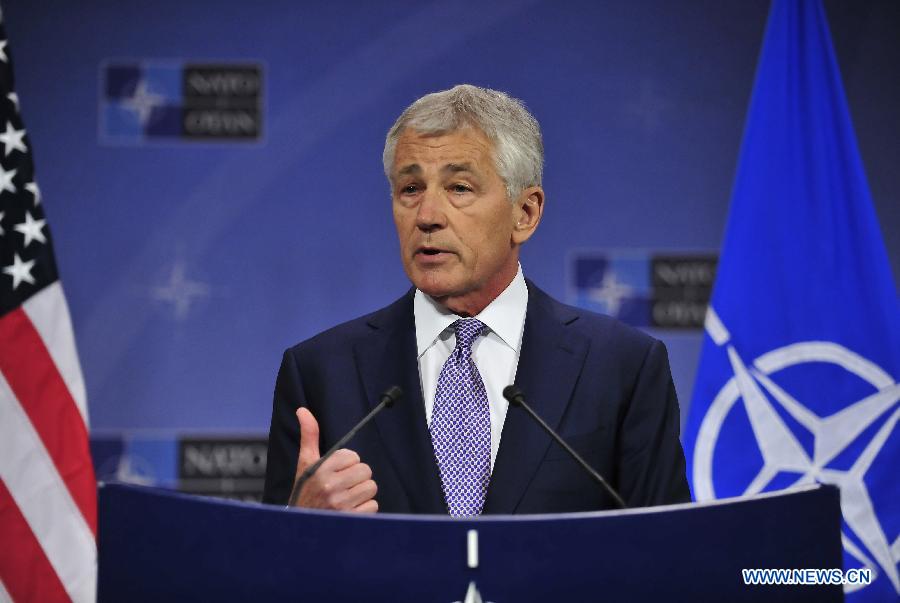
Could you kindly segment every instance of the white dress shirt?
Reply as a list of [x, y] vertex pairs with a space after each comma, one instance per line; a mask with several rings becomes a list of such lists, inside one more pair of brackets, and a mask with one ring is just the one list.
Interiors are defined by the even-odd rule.
[[[505, 290], [475, 317], [487, 327], [472, 345], [472, 356], [485, 386], [490, 408], [491, 438], [491, 470], [493, 468], [509, 403], [502, 397], [502, 389], [514, 382], [520, 353], [528, 299], [528, 291], [520, 265], [515, 277]], [[443, 366], [455, 347], [455, 333], [451, 325], [461, 317], [451, 312], [418, 289], [414, 297], [414, 312], [419, 372], [428, 426], [431, 422], [438, 379]]]

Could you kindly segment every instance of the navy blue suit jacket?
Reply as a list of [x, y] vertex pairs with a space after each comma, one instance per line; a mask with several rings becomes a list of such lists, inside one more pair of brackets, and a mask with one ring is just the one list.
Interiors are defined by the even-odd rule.
[[[684, 457], [679, 440], [679, 411], [664, 344], [615, 320], [561, 304], [528, 282], [529, 296], [516, 383], [537, 413], [549, 424], [621, 493], [629, 507], [690, 501]], [[264, 502], [285, 504], [294, 480], [300, 435], [294, 411], [306, 405], [320, 422], [320, 450], [327, 450], [377, 403], [382, 392], [395, 383], [403, 389], [404, 398], [359, 433], [349, 445], [373, 470], [380, 512], [443, 514], [447, 512], [427, 425], [418, 370], [413, 308], [413, 290], [396, 302], [372, 314], [337, 326], [286, 351], [277, 379], [269, 440]], [[615, 507], [610, 498], [519, 408], [508, 409], [483, 513], [540, 513], [596, 510]]]

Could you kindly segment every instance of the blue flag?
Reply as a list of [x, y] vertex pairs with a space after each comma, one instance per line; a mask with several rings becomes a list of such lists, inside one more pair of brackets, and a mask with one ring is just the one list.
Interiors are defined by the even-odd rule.
[[749, 494], [820, 482], [839, 485], [843, 514], [842, 531], [846, 568], [870, 568], [872, 583], [844, 585], [851, 601], [894, 601], [900, 594], [897, 563], [900, 558], [900, 384], [900, 306], [857, 147], [823, 8], [818, 0], [775, 0], [771, 9], [748, 116], [716, 282], [705, 324], [706, 334], [684, 439], [692, 488], [697, 501]]

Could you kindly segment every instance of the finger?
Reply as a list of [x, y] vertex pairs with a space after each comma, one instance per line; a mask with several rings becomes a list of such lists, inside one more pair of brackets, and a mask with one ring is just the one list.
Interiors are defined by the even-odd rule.
[[372, 472], [368, 464], [358, 463], [353, 466], [338, 472], [329, 471], [324, 464], [303, 490], [309, 489], [308, 500], [316, 506], [338, 510], [351, 510], [368, 499], [374, 497], [378, 487], [372, 479]]
[[353, 509], [354, 512], [365, 513], [376, 513], [378, 510], [378, 505], [377, 500], [371, 499]]
[[348, 489], [356, 485], [372, 478], [372, 471], [368, 464], [362, 463], [358, 463], [334, 474]]
[[359, 462], [340, 471], [334, 471], [328, 466], [330, 458], [319, 469], [311, 481], [316, 484], [315, 488], [322, 491], [330, 498], [344, 502], [344, 494], [352, 488], [372, 478], [372, 472], [369, 466]]
[[355, 465], [360, 464], [361, 460], [358, 454], [352, 450], [348, 449], [339, 449], [321, 465], [321, 470], [339, 472]]
[[316, 477], [308, 484], [310, 488], [309, 497], [309, 505], [328, 509], [349, 511], [373, 497], [377, 492], [377, 486], [373, 480], [366, 480], [353, 484], [347, 484], [346, 471], [339, 474], [334, 474], [320, 482], [315, 481]]
[[300, 438], [298, 462], [298, 473], [314, 463], [320, 458], [319, 447], [319, 427], [317, 421], [311, 412], [303, 406], [296, 411], [300, 429]]
[[377, 492], [377, 484], [372, 480], [367, 480], [349, 489], [346, 494], [346, 497], [342, 506], [347, 509], [354, 509], [368, 501], [374, 499]]
[[373, 480], [369, 479], [356, 485], [349, 489], [343, 492], [341, 496], [334, 501], [340, 509], [351, 511], [368, 500], [373, 499], [378, 491], [378, 487]]

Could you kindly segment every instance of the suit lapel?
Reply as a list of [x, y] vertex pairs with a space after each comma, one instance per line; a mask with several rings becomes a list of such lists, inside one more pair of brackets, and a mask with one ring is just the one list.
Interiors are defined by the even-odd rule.
[[416, 348], [412, 292], [370, 318], [371, 335], [355, 346], [356, 361], [370, 408], [375, 406], [384, 390], [393, 385], [400, 385], [404, 394], [403, 399], [393, 408], [380, 413], [374, 421], [383, 446], [405, 490], [413, 512], [438, 514], [447, 512], [439, 480], [439, 475], [427, 426], [419, 376]]
[[[581, 371], [589, 343], [576, 330], [567, 327], [578, 318], [528, 281], [529, 297], [522, 343], [515, 382], [524, 394], [526, 402], [554, 429], [558, 428]], [[513, 514], [552, 441], [522, 409], [509, 407], [506, 417], [484, 509], [484, 513]]]

